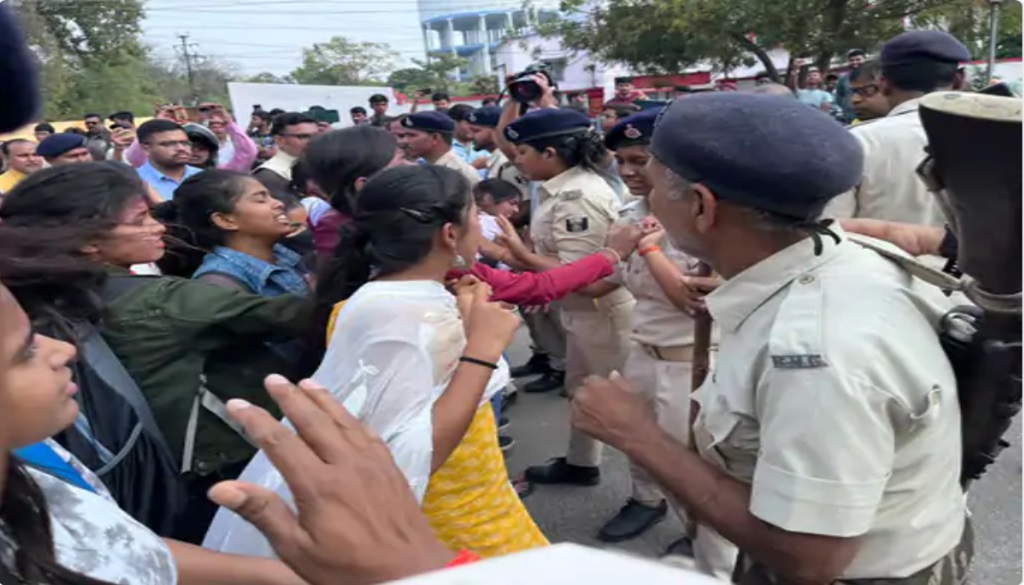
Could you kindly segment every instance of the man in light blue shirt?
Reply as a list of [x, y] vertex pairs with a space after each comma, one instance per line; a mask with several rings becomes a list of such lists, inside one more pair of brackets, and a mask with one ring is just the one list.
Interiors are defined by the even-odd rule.
[[202, 169], [188, 165], [192, 153], [190, 140], [180, 125], [173, 121], [162, 119], [155, 119], [142, 124], [137, 131], [138, 141], [147, 155], [147, 161], [137, 169], [139, 176], [145, 181], [165, 200], [172, 200], [175, 189], [187, 178], [201, 172]]
[[804, 89], [796, 89], [796, 95], [799, 101], [803, 103], [821, 110], [830, 113], [832, 109], [833, 99], [832, 95], [822, 87], [822, 77], [820, 71], [813, 67], [808, 70]]

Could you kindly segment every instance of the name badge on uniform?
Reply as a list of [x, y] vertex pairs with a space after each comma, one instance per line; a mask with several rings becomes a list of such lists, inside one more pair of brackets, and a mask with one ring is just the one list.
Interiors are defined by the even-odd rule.
[[805, 354], [801, 355], [773, 355], [772, 360], [775, 368], [786, 369], [813, 369], [826, 367], [827, 365], [821, 355], [811, 354]]
[[568, 218], [566, 221], [566, 228], [568, 232], [573, 233], [586, 232], [589, 228], [589, 218], [585, 217], [579, 218]]

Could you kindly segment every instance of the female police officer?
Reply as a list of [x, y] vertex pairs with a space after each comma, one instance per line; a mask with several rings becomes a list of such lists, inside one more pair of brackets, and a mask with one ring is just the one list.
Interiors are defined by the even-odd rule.
[[[616, 195], [596, 170], [606, 166], [608, 153], [593, 130], [588, 117], [573, 110], [543, 108], [528, 113], [506, 125], [502, 130], [504, 139], [516, 146], [515, 164], [530, 180], [542, 182], [538, 189], [539, 201], [531, 220], [531, 234], [535, 247], [532, 269], [542, 270], [579, 259], [602, 248], [618, 214]], [[571, 394], [587, 375], [607, 375], [623, 366], [628, 348], [630, 314], [635, 303], [628, 291], [613, 283], [597, 282], [559, 301], [567, 340], [566, 388]], [[601, 443], [584, 434], [571, 430], [567, 456], [527, 470], [526, 479], [538, 483], [567, 483], [579, 485], [596, 485], [600, 479]]]
[[[640, 240], [638, 253], [630, 257], [619, 273], [621, 281], [637, 300], [632, 316], [632, 342], [623, 372], [638, 393], [646, 398], [656, 413], [658, 426], [683, 444], [689, 443], [690, 391], [694, 330], [693, 313], [704, 310], [702, 293], [714, 287], [714, 280], [687, 274], [696, 268], [697, 260], [670, 246], [660, 226], [649, 217], [647, 197], [652, 189], [646, 166], [650, 159], [649, 146], [660, 109], [649, 109], [623, 119], [605, 137], [605, 145], [615, 153], [619, 174], [635, 199], [620, 209], [620, 221], [644, 224], [646, 235]], [[643, 468], [631, 461], [632, 494], [625, 506], [603, 526], [598, 537], [605, 542], [622, 541], [639, 535], [664, 517], [668, 507], [662, 492]], [[700, 569], [725, 577], [730, 574], [736, 555], [735, 547], [723, 539], [710, 536], [700, 542], [697, 562]], [[672, 505], [685, 526], [691, 522], [681, 507]]]

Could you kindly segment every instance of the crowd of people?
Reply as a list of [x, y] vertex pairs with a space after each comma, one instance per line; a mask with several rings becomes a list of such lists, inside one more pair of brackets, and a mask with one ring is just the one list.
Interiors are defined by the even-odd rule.
[[[890, 238], [894, 230], [925, 230], [932, 244], [909, 253], [938, 257], [945, 216], [916, 172], [928, 141], [916, 112], [927, 94], [961, 88], [966, 48], [946, 32], [913, 30], [889, 40], [873, 59], [851, 50], [851, 71], [826, 92], [819, 71], [808, 72], [805, 87], [689, 94], [653, 108], [626, 82], [598, 120], [559, 100], [543, 74], [534, 78], [541, 95], [527, 104], [510, 98], [471, 108], [434, 93], [434, 108], [390, 117], [386, 95], [350, 109], [354, 126], [335, 130], [302, 113], [258, 110], [244, 129], [221, 104], [205, 104], [196, 123], [170, 105], [139, 126], [130, 112], [86, 116], [84, 135], [36, 125], [35, 138], [4, 141], [0, 194], [0, 412], [4, 413], [0, 515], [0, 574], [4, 583], [375, 583], [549, 546], [522, 499], [547, 485], [599, 486], [603, 445], [620, 449], [630, 460], [632, 495], [597, 533], [607, 543], [635, 538], [672, 512], [685, 528], [666, 553], [692, 558], [697, 571], [725, 583], [963, 585], [973, 554], [972, 530], [959, 480], [960, 427], [956, 378], [935, 331], [951, 301], [848, 233]], [[520, 388], [527, 393], [562, 391], [572, 402], [566, 448], [511, 480], [502, 453], [514, 443], [510, 399]], [[690, 387], [700, 350], [698, 322], [713, 317], [714, 368], [702, 386]], [[529, 361], [511, 368], [504, 354], [524, 321], [533, 347]], [[853, 125], [837, 124], [834, 105]]]

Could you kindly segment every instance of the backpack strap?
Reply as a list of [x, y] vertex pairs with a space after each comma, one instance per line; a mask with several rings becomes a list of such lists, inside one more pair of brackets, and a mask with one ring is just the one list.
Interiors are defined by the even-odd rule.
[[200, 374], [200, 387], [193, 401], [186, 429], [185, 442], [183, 448], [181, 466], [181, 472], [186, 473], [193, 470], [193, 462], [198, 426], [199, 413], [201, 408], [210, 412], [216, 416], [254, 448], [259, 448], [247, 434], [242, 426], [230, 417], [224, 402], [207, 388], [207, 382], [205, 374]]
[[103, 289], [102, 296], [105, 303], [110, 303], [131, 291], [149, 284], [165, 277], [158, 275], [143, 275], [113, 274], [108, 276]]
[[[123, 446], [109, 460], [105, 461], [103, 467], [95, 472], [98, 476], [102, 476], [119, 463], [132, 448], [144, 429], [169, 459], [173, 461], [172, 453], [146, 399], [137, 385], [95, 327], [86, 323], [81, 329], [83, 333], [81, 344], [83, 361], [111, 388], [129, 404], [140, 421]], [[76, 425], [81, 430], [81, 425]]]

